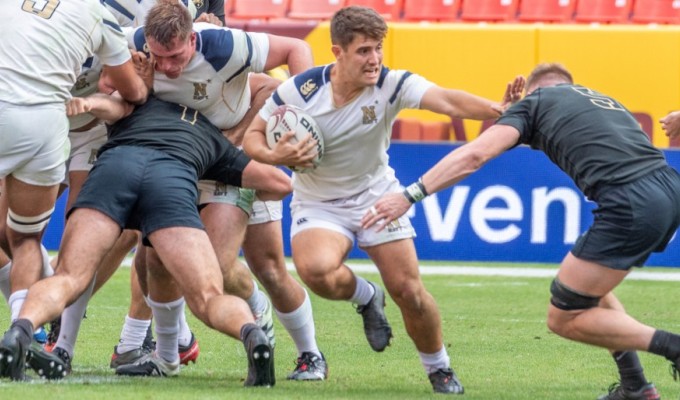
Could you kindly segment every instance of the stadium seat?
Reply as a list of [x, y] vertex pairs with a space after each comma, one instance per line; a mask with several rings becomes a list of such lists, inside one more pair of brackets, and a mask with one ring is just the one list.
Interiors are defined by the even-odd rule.
[[424, 141], [450, 141], [450, 136], [451, 124], [446, 122], [440, 121], [421, 121], [421, 139]]
[[629, 23], [633, 0], [579, 0], [577, 3], [574, 19], [576, 22], [587, 23]]
[[393, 126], [392, 135], [392, 139], [410, 141], [420, 141], [422, 136], [421, 133], [422, 127], [421, 123], [418, 119], [414, 118], [400, 118], [395, 121]]
[[320, 20], [327, 20], [331, 18], [335, 12], [344, 6], [345, 0], [290, 0], [290, 6], [288, 14], [288, 18], [297, 19]]
[[289, 0], [232, 0], [234, 4], [231, 13], [227, 16], [232, 19], [244, 19], [248, 20], [253, 19], [261, 19], [282, 18], [286, 16]]
[[403, 19], [407, 21], [453, 21], [457, 20], [460, 9], [461, 0], [404, 0], [404, 4]]
[[497, 22], [502, 21], [512, 21], [516, 20], [516, 16], [519, 0], [463, 0], [460, 16], [461, 20], [470, 22], [477, 21]]
[[632, 114], [635, 118], [639, 124], [641, 128], [647, 135], [651, 142], [653, 140], [653, 130], [654, 122], [649, 114], [645, 113], [641, 113], [633, 112]]
[[453, 133], [453, 137], [455, 141], [463, 142], [467, 142], [467, 137], [464, 125], [463, 120], [458, 118], [451, 118], [451, 128]]
[[519, 8], [518, 20], [521, 22], [557, 22], [564, 23], [572, 20], [576, 4], [576, 0], [521, 0]]
[[635, 23], [639, 23], [680, 24], [680, 0], [636, 0], [633, 9], [631, 20]]
[[372, 8], [382, 15], [387, 20], [396, 20], [400, 19], [403, 7], [403, 0], [347, 0], [346, 6], [354, 5], [363, 6]]

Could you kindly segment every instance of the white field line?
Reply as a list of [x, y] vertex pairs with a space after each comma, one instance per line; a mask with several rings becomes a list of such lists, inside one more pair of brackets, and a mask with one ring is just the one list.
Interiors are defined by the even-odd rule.
[[[494, 267], [472, 266], [428, 266], [420, 265], [420, 273], [423, 275], [452, 275], [485, 276], [524, 277], [533, 278], [550, 278], [556, 275], [557, 269], [544, 268], [514, 267]], [[675, 269], [669, 268], [669, 272], [654, 272], [636, 269], [625, 279], [634, 280], [661, 281], [680, 281], [680, 271], [674, 272]], [[366, 263], [346, 263], [354, 271], [362, 273], [378, 273], [377, 269], [374, 265]], [[128, 256], [123, 265], [129, 267], [131, 263], [132, 258]], [[291, 262], [287, 262], [287, 269], [292, 271], [296, 270]]]

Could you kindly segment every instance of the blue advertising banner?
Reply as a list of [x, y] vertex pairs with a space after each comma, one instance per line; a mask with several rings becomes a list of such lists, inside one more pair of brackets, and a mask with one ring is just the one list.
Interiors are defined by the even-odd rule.
[[[415, 242], [420, 260], [484, 261], [496, 262], [559, 263], [575, 242], [591, 223], [594, 204], [586, 199], [567, 176], [549, 161], [543, 153], [524, 147], [518, 147], [491, 161], [479, 171], [452, 188], [430, 196], [412, 208], [409, 215], [418, 235]], [[452, 144], [394, 143], [389, 150], [390, 162], [401, 182], [407, 184], [414, 181], [441, 158], [458, 145]], [[646, 265], [680, 267], [680, 243], [676, 236], [664, 253], [653, 255]], [[63, 199], [61, 199], [44, 239], [47, 249], [58, 249], [63, 224]], [[284, 205], [284, 240], [286, 255], [290, 256], [289, 236], [290, 218], [287, 199]], [[676, 169], [680, 169], [680, 151], [666, 150], [667, 159]], [[363, 252], [355, 248], [350, 255], [351, 258], [367, 258]]]

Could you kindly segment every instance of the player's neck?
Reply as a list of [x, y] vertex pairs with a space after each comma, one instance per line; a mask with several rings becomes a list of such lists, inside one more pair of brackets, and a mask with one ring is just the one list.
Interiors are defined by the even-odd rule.
[[341, 74], [336, 66], [331, 72], [331, 94], [334, 106], [339, 108], [351, 102], [363, 92], [365, 86], [359, 85]]

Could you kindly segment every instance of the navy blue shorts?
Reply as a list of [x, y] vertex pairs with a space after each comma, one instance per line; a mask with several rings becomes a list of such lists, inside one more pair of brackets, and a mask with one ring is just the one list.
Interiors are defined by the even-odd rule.
[[111, 218], [123, 229], [133, 229], [140, 230], [145, 241], [148, 235], [157, 230], [172, 227], [188, 227], [204, 229], [197, 210], [197, 179], [196, 172], [186, 164], [160, 151], [143, 147], [121, 146], [105, 151], [98, 159], [82, 188], [71, 211], [77, 208], [88, 208], [98, 210]]
[[594, 197], [598, 206], [594, 211], [594, 223], [577, 241], [571, 252], [576, 257], [598, 263], [614, 269], [627, 270], [634, 266], [643, 266], [651, 253], [663, 251], [680, 225], [680, 175], [672, 167], [665, 167], [654, 171], [635, 181], [627, 184], [600, 188]]

